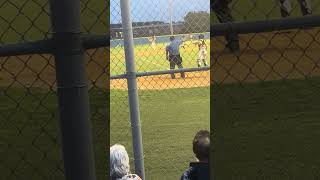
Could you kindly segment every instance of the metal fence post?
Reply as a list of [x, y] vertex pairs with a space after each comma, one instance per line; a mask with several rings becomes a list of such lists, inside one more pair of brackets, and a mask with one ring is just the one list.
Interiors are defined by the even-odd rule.
[[96, 179], [93, 149], [92, 141], [91, 126], [89, 118], [89, 105], [87, 79], [85, 73], [86, 65], [85, 67], [84, 55], [81, 38], [80, 7], [80, 0], [50, 0], [51, 18], [53, 31], [54, 51], [58, 92], [60, 124], [63, 148], [63, 152], [65, 175], [65, 180], [94, 180]]
[[173, 0], [169, 0], [168, 5], [169, 3], [169, 9], [170, 23], [170, 29], [171, 35], [174, 35], [173, 28]]
[[121, 0], [121, 11], [123, 31], [124, 39], [125, 55], [127, 75], [128, 92], [129, 100], [130, 113], [132, 132], [133, 143], [133, 147], [135, 167], [135, 172], [143, 179], [145, 179], [144, 165], [143, 152], [142, 140], [141, 129], [140, 118], [139, 105], [137, 88], [136, 75], [135, 61], [134, 56], [134, 46], [133, 41], [132, 22], [130, 12], [130, 0]]

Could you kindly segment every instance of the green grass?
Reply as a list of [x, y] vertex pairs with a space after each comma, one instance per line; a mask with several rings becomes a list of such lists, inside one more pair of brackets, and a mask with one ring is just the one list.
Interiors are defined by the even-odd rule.
[[[48, 31], [50, 27], [50, 19], [48, 15], [49, 9], [48, 1], [43, 1], [39, 0], [23, 2], [19, 0], [11, 0], [12, 3], [5, 3], [0, 8], [0, 16], [5, 19], [0, 19], [0, 42], [7, 43], [14, 43], [22, 40], [23, 39], [28, 41], [42, 39]], [[252, 4], [252, 0], [246, 0], [236, 1], [234, 0], [232, 4], [232, 12], [235, 19], [239, 21], [264, 19], [269, 18], [280, 18], [280, 11], [276, 1], [270, 1], [256, 0], [256, 4]], [[109, 9], [104, 7], [108, 6], [105, 1], [97, 0], [91, 0], [89, 1], [83, 0], [81, 4], [82, 12], [82, 16], [83, 32], [88, 30], [92, 33], [103, 33], [108, 32], [107, 22], [109, 22], [109, 18], [107, 18], [107, 14], [109, 13]], [[299, 7], [296, 0], [292, 0], [292, 5], [294, 8], [292, 16], [299, 16], [301, 15]], [[312, 2], [312, 6], [314, 14], [319, 14], [320, 6], [320, 1], [318, 0]], [[212, 12], [212, 23], [218, 22]], [[106, 8], [108, 12], [103, 13]], [[98, 19], [91, 17], [96, 17], [99, 16]]]
[[[215, 174], [218, 179], [231, 179], [224, 176], [252, 179], [257, 176], [268, 174], [286, 178], [285, 173], [295, 175], [301, 179], [308, 179], [312, 173], [317, 173], [320, 159], [317, 155], [320, 148], [315, 143], [319, 134], [317, 120], [319, 116], [319, 87], [315, 87], [318, 80], [310, 81], [291, 81], [286, 83], [274, 82], [246, 85], [245, 88], [234, 85], [221, 86], [217, 94], [217, 105], [211, 111], [217, 119], [215, 126], [216, 132]], [[56, 96], [39, 89], [31, 89], [33, 96], [20, 89], [11, 88], [8, 92], [13, 99], [18, 100], [21, 105], [18, 108], [12, 99], [5, 96], [0, 96], [0, 102], [1, 160], [0, 171], [5, 179], [23, 179], [30, 177], [35, 180], [40, 179], [62, 179], [62, 172], [56, 168], [62, 167], [58, 133]], [[197, 130], [209, 127], [209, 88], [195, 88], [158, 91], [140, 91], [141, 116], [144, 145], [146, 173], [149, 179], [178, 179], [183, 170], [187, 168], [189, 161], [193, 160], [191, 145], [192, 138]], [[50, 24], [48, 15], [42, 14], [38, 17], [41, 10], [36, 4], [31, 2], [20, 11], [24, 13], [17, 16], [19, 10], [9, 4], [0, 8], [0, 16], [14, 22], [9, 25], [4, 20], [0, 20], [0, 42], [10, 43], [20, 41], [23, 33], [26, 40], [42, 39]], [[111, 144], [120, 143], [126, 145], [132, 159], [132, 151], [131, 136], [126, 91], [112, 90], [111, 95]], [[104, 116], [98, 115], [104, 111], [104, 95], [92, 92], [91, 101], [92, 120], [95, 128], [100, 136], [95, 138], [96, 159], [99, 179], [105, 178], [106, 146], [101, 133], [104, 126]], [[258, 0], [258, 8], [252, 10], [249, 0], [240, 0], [233, 7], [237, 9], [233, 13], [237, 21], [265, 19], [265, 12], [270, 13], [270, 18], [280, 18], [279, 7], [272, 9], [273, 2]], [[142, 53], [136, 56], [137, 68], [140, 71], [168, 69], [168, 63], [165, 59], [163, 50], [147, 58], [143, 54], [148, 51], [146, 46], [137, 46], [136, 51]], [[111, 75], [125, 73], [123, 49], [111, 49]], [[88, 10], [83, 13], [82, 21], [85, 27], [97, 33], [106, 33], [104, 24], [95, 25], [94, 13]], [[189, 50], [182, 53], [185, 67], [196, 67], [196, 50]], [[104, 1], [90, 1], [90, 7], [98, 12], [104, 8]], [[319, 12], [319, 0], [313, 2], [315, 15]], [[39, 101], [36, 97], [43, 98], [43, 102], [48, 109], [39, 106]], [[22, 8], [23, 4], [18, 0], [10, 0]], [[295, 8], [293, 16], [300, 16], [299, 8]], [[23, 14], [32, 19], [34, 26]], [[47, 1], [38, 1], [43, 6]], [[43, 125], [46, 133], [40, 129]], [[9, 172], [15, 167], [15, 172]], [[292, 0], [293, 5], [297, 2]], [[21, 133], [17, 131], [22, 128]], [[49, 10], [46, 4], [45, 9]]]
[[[0, 43], [16, 43], [24, 40], [27, 41], [31, 41], [43, 39], [45, 37], [51, 26], [50, 18], [48, 14], [50, 12], [49, 7], [49, 1], [36, 0], [32, 1], [27, 1], [13, 0], [6, 2], [2, 2], [5, 0], [1, 0], [0, 15], [1, 19], [0, 20]], [[97, 0], [81, 0], [81, 14], [82, 30], [83, 32], [98, 33], [105, 33], [108, 31], [107, 24], [109, 18], [106, 18], [107, 12], [104, 13], [107, 5], [105, 1]]]
[[[7, 89], [1, 88], [0, 105], [0, 154], [1, 160], [0, 171], [2, 175], [2, 179], [8, 179], [15, 180], [26, 179], [41, 180], [46, 179], [51, 180], [64, 180], [62, 157], [58, 116], [57, 102], [55, 93], [46, 91], [42, 89], [32, 88], [28, 90], [20, 88], [11, 88]], [[106, 107], [106, 91], [94, 89], [90, 91], [91, 106], [91, 118], [93, 126], [93, 135], [96, 159], [97, 175], [97, 179], [106, 179], [107, 149], [106, 144], [106, 119], [105, 115]]]
[[[278, 170], [283, 166], [289, 166], [291, 175], [297, 172], [297, 167], [291, 169], [293, 161], [288, 161], [282, 148], [289, 148], [296, 140], [290, 139], [282, 133], [287, 123], [290, 128], [296, 124], [288, 124], [288, 121], [269, 121], [278, 115], [285, 118], [295, 112], [295, 107], [285, 105], [290, 101], [295, 99], [293, 92], [294, 87], [287, 87], [278, 83], [245, 85], [256, 95], [248, 94], [241, 87], [229, 85], [221, 87], [220, 92], [230, 91], [230, 96], [236, 98], [236, 104], [226, 95], [217, 97], [216, 109], [212, 109], [211, 113], [216, 115], [217, 140], [216, 144], [215, 165], [216, 179], [256, 179], [264, 173], [273, 177], [282, 177]], [[145, 152], [145, 166], [148, 179], [178, 179], [182, 171], [187, 167], [188, 161], [192, 160], [191, 141], [195, 131], [202, 127], [207, 128], [209, 124], [209, 110], [204, 108], [209, 106], [208, 97], [199, 97], [191, 92], [186, 94], [179, 92], [186, 92], [185, 88], [180, 90], [158, 91], [154, 93], [141, 91], [140, 96], [142, 127]], [[130, 124], [128, 117], [127, 103], [121, 103], [127, 101], [123, 91], [111, 91], [111, 143], [122, 143], [126, 145], [132, 158], [132, 150]], [[273, 8], [274, 4], [267, 1], [258, 1], [256, 9], [250, 8], [250, 0], [235, 1], [233, 15], [237, 21], [269, 19], [280, 18], [280, 11], [278, 7]], [[168, 64], [165, 59], [164, 44], [158, 44], [156, 54], [149, 55], [148, 52], [152, 51], [148, 45], [140, 46], [135, 46], [137, 71], [151, 71], [168, 69]], [[122, 48], [111, 48], [111, 75], [125, 73], [124, 56]], [[192, 49], [182, 52], [185, 67], [196, 67], [196, 48]], [[268, 101], [259, 105], [253, 104], [245, 104], [247, 99], [254, 99], [256, 97]], [[301, 86], [299, 90], [303, 90], [302, 86], [306, 86], [304, 91], [311, 91], [315, 88], [307, 86], [302, 82], [297, 81], [296, 86]], [[198, 123], [197, 119], [203, 119], [202, 126], [193, 125], [191, 131], [188, 123]], [[295, 8], [292, 16], [300, 16], [299, 8]], [[320, 114], [311, 113], [312, 119], [305, 119], [315, 122], [315, 118]], [[281, 104], [274, 104], [274, 100], [288, 99]], [[277, 138], [289, 142], [284, 145], [280, 146], [280, 141], [276, 142]], [[264, 144], [263, 139], [272, 145], [260, 150]], [[278, 92], [280, 87], [284, 88], [274, 97], [270, 90]], [[317, 101], [313, 100], [309, 105], [311, 112], [313, 106]], [[268, 150], [267, 158], [258, 156]], [[304, 137], [309, 137], [308, 130], [315, 130], [311, 128], [304, 132]], [[278, 111], [278, 107], [286, 107], [288, 110]], [[305, 149], [301, 148], [296, 152], [307, 153]], [[185, 106], [183, 101], [188, 101], [193, 105]], [[181, 140], [175, 137], [176, 132], [184, 139]], [[315, 2], [314, 13], [318, 12], [318, 6]], [[316, 137], [312, 137], [309, 142], [316, 142]], [[217, 23], [216, 19], [213, 14], [212, 22]], [[206, 113], [208, 117], [198, 118]], [[117, 130], [124, 125], [123, 131]], [[144, 93], [148, 93], [148, 98], [144, 97]], [[269, 132], [278, 132], [274, 134], [264, 133]], [[276, 160], [268, 160], [270, 156]], [[262, 87], [269, 87], [268, 91]], [[296, 6], [296, 1], [291, 2]], [[174, 125], [173, 121], [180, 125]], [[186, 118], [191, 120], [185, 122]], [[274, 171], [272, 167], [278, 168]], [[258, 131], [261, 135], [255, 134]], [[193, 109], [199, 105], [198, 109]], [[181, 110], [183, 106], [186, 110]], [[276, 156], [272, 157], [274, 152]]]
[[[252, 21], [257, 20], [272, 19], [276, 19], [281, 18], [280, 10], [278, 2], [280, 1], [276, 0], [274, 1], [260, 0], [253, 0], [255, 1], [249, 0], [233, 0], [231, 4], [232, 14], [236, 21]], [[293, 10], [291, 16], [291, 17], [295, 17], [302, 16], [300, 9], [300, 7], [297, 1], [298, 0], [290, 0]], [[320, 0], [313, 0], [315, 1], [311, 1], [312, 5], [313, 13], [315, 15], [319, 15], [320, 11]], [[214, 13], [212, 11], [211, 14], [211, 23], [216, 23], [218, 22], [216, 17]]]
[[320, 146], [318, 142], [320, 123], [319, 124], [320, 110], [320, 78], [314, 78], [306, 80], [293, 80], [266, 82], [262, 83], [224, 85], [216, 86], [212, 89], [212, 105], [211, 114], [213, 115], [212, 128], [214, 135], [214, 143], [213, 166], [216, 179], [281, 179], [285, 180], [294, 179], [314, 179], [320, 177], [320, 156], [319, 154]]
[[[190, 161], [194, 160], [192, 149], [192, 140], [196, 132], [200, 129], [209, 129], [209, 88], [195, 88], [191, 89], [181, 89], [157, 91], [158, 90], [139, 91], [143, 140], [145, 160], [146, 179], [179, 179], [182, 173], [188, 166]], [[119, 143], [124, 144], [129, 152], [131, 158], [133, 158], [129, 115], [128, 113], [127, 92], [118, 90], [111, 90], [111, 130], [110, 135], [111, 144]], [[133, 164], [133, 159], [131, 159], [131, 164]]]
[[[138, 72], [154, 71], [165, 70], [169, 70], [169, 62], [166, 60], [165, 51], [166, 44], [160, 43], [156, 45], [157, 50], [153, 50], [149, 44], [145, 45], [137, 45], [134, 50], [135, 54], [136, 68]], [[125, 73], [125, 59], [124, 50], [122, 47], [110, 48], [110, 74], [113, 75], [121, 74]], [[197, 67], [197, 63], [198, 47], [190, 42], [186, 42], [185, 49], [181, 48], [181, 54], [183, 61], [183, 67], [188, 68]], [[207, 47], [207, 62], [210, 63], [209, 57], [210, 53], [210, 40], [206, 40]]]

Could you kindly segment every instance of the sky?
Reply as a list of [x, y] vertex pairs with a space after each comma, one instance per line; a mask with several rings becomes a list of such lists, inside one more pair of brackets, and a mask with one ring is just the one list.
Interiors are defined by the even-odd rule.
[[[169, 22], [169, 3], [168, 5], [169, 0], [131, 0], [131, 4], [132, 22], [160, 21]], [[173, 4], [173, 21], [177, 22], [178, 21], [183, 21], [183, 17], [190, 11], [205, 11], [209, 13], [210, 9], [210, 0], [172, 0]], [[120, 4], [120, 0], [111, 0], [110, 9], [110, 15], [111, 13], [110, 20], [111, 24], [121, 23]]]

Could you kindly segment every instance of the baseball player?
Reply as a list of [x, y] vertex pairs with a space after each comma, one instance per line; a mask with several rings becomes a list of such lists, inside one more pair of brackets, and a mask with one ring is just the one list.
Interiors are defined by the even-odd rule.
[[203, 62], [204, 66], [207, 66], [206, 55], [207, 57], [207, 46], [204, 40], [204, 35], [202, 34], [200, 35], [199, 36], [199, 41], [193, 44], [199, 45], [198, 46], [199, 50], [197, 60], [198, 67], [201, 67], [201, 59]]
[[[220, 23], [225, 23], [234, 21], [234, 20], [231, 14], [231, 9], [229, 8], [229, 4], [233, 1], [231, 0], [213, 0], [212, 3], [211, 9], [214, 11]], [[239, 39], [238, 34], [234, 33], [228, 33], [225, 37], [225, 38], [227, 42], [226, 47], [232, 52], [237, 54], [238, 53], [240, 48], [239, 43]]]
[[[182, 62], [182, 59], [180, 55], [180, 48], [183, 43], [183, 41], [174, 38], [176, 37], [172, 36], [170, 38], [170, 43], [167, 47], [166, 45], [166, 58], [169, 62], [170, 64], [170, 68], [171, 70], [175, 69], [176, 64], [180, 70], [181, 69], [183, 68]], [[181, 78], [185, 78], [185, 73], [183, 72], [181, 72]], [[173, 73], [171, 73], [171, 78], [174, 79], [175, 79], [175, 74]]]
[[153, 49], [154, 51], [156, 48], [156, 36], [155, 35], [153, 36], [148, 38], [148, 39], [151, 44], [151, 46]]
[[191, 44], [194, 39], [194, 35], [193, 34], [189, 34], [189, 38], [191, 42]]
[[[290, 0], [280, 0], [280, 6], [281, 16], [283, 17], [287, 17], [291, 15], [292, 9]], [[300, 6], [301, 12], [303, 16], [307, 15], [311, 15], [312, 13], [311, 2], [308, 0], [298, 0], [298, 2]]]

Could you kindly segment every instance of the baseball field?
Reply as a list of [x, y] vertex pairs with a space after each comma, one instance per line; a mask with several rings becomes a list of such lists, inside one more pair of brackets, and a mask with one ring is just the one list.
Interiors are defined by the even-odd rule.
[[[186, 79], [176, 79], [176, 81], [172, 81], [169, 75], [158, 76], [139, 78], [138, 82], [140, 89], [169, 89], [182, 87], [196, 87], [209, 86], [209, 72], [198, 72], [194, 73], [186, 73]], [[164, 70], [169, 70], [169, 62], [170, 61], [166, 60], [165, 47], [167, 44], [162, 43], [157, 45], [155, 50], [152, 49], [149, 44], [145, 45], [139, 45], [135, 46], [135, 56], [136, 66], [137, 72], [159, 71]], [[110, 72], [111, 76], [114, 75], [122, 74], [126, 72], [125, 67], [124, 51], [122, 47], [110, 48]], [[184, 68], [193, 68], [197, 67], [198, 46], [192, 43], [196, 42], [187, 41], [189, 42], [185, 42], [184, 48], [181, 48], [181, 56], [183, 60], [182, 64]], [[127, 89], [126, 84], [124, 80], [112, 80], [110, 83], [111, 88], [118, 89]], [[206, 60], [209, 66], [210, 64], [210, 40], [204, 40], [208, 47], [207, 50], [207, 58]], [[201, 64], [203, 67], [203, 63], [201, 60]]]
[[[210, 113], [209, 106], [209, 72], [199, 72], [195, 73], [187, 73], [185, 79], [181, 79], [177, 73], [177, 79], [172, 80], [169, 75], [164, 75], [138, 78], [139, 96], [141, 115], [143, 139], [146, 174], [149, 179], [178, 179], [182, 172], [188, 166], [188, 162], [194, 160], [191, 149], [193, 135], [200, 129], [205, 129], [209, 130], [209, 117]], [[110, 135], [111, 144], [118, 143], [124, 144], [127, 147], [131, 157], [133, 157], [132, 150], [130, 120], [128, 114], [127, 84], [125, 80], [111, 80], [110, 84], [111, 90], [111, 131]], [[136, 67], [138, 72], [142, 72], [162, 70], [169, 70], [169, 63], [165, 57], [165, 48], [166, 44], [157, 44], [155, 51], [149, 45], [135, 45], [135, 53]], [[125, 72], [124, 59], [124, 52], [122, 48], [119, 47], [110, 49], [110, 75], [121, 74]], [[190, 42], [185, 42], [185, 48], [181, 48], [181, 55], [183, 59], [183, 66], [187, 68], [197, 67], [197, 61], [198, 47]], [[209, 55], [210, 40], [206, 40], [209, 49], [207, 61], [210, 62]], [[183, 153], [178, 152], [183, 150]]]
[[[309, 151], [316, 151], [320, 147], [315, 144], [310, 145], [308, 150], [302, 146], [293, 150], [291, 149], [297, 140], [288, 136], [298, 137], [301, 144], [305, 138], [309, 143], [316, 140], [310, 134], [317, 133], [313, 126], [320, 112], [318, 100], [320, 96], [318, 83], [320, 74], [318, 52], [320, 48], [318, 32], [318, 28], [307, 30], [293, 30], [289, 32], [280, 32], [240, 35], [242, 51], [238, 59], [224, 48], [224, 39], [220, 37], [211, 39], [211, 46], [214, 46], [211, 67], [212, 82], [217, 84], [212, 90], [215, 101], [211, 101], [216, 108], [211, 109], [211, 114], [217, 119], [213, 123], [213, 130], [217, 132], [216, 145], [214, 164], [217, 179], [225, 178], [230, 179], [254, 179], [258, 177], [269, 179], [275, 177], [284, 178], [289, 177], [299, 177], [298, 167], [303, 163], [306, 168], [315, 166], [319, 161], [312, 161], [313, 154], [307, 155]], [[169, 75], [138, 78], [143, 138], [145, 147], [145, 159], [147, 177], [162, 177], [159, 179], [177, 179], [193, 157], [191, 149], [191, 141], [194, 134], [198, 129], [208, 129], [209, 125], [209, 72], [187, 73], [188, 78], [171, 80]], [[131, 148], [131, 138], [130, 123], [128, 117], [128, 108], [125, 112], [122, 107], [127, 107], [126, 91], [119, 90], [126, 87], [126, 81], [112, 80], [111, 85], [111, 125], [111, 143], [122, 143]], [[167, 63], [164, 59], [164, 52], [144, 52], [148, 56], [144, 59], [138, 56], [144, 56], [141, 46], [136, 46], [136, 53], [137, 67], [142, 72], [150, 70], [159, 70], [160, 66], [155, 66], [153, 62], [158, 62], [163, 69], [167, 69]], [[191, 50], [182, 52], [186, 66], [196, 67], [195, 58], [188, 58], [196, 55]], [[285, 129], [300, 125], [304, 127], [292, 135], [295, 129]], [[301, 158], [290, 159], [290, 151]], [[302, 114], [294, 116], [299, 112], [306, 115], [305, 119], [298, 121]], [[118, 131], [125, 126], [127, 131]], [[263, 144], [259, 138], [263, 139], [267, 144]], [[238, 146], [243, 148], [238, 154]], [[111, 48], [111, 60], [114, 52]], [[311, 177], [310, 170], [306, 175]], [[277, 166], [277, 171], [271, 168]], [[258, 145], [259, 149], [255, 150]]]
[[[318, 123], [320, 109], [319, 64], [319, 29], [301, 31], [293, 31], [289, 34], [279, 34], [271, 33], [241, 36], [242, 53], [239, 60], [225, 50], [223, 38], [211, 39], [211, 46], [214, 50], [211, 64], [214, 69], [211, 74], [213, 80], [216, 84], [212, 92], [216, 108], [210, 109], [210, 76], [209, 72], [195, 73], [187, 73], [187, 78], [171, 80], [168, 75], [139, 78], [138, 81], [146, 174], [149, 179], [178, 179], [182, 172], [193, 159], [191, 144], [195, 132], [200, 129], [209, 129], [210, 112], [217, 120], [212, 123], [215, 137], [214, 171], [218, 179], [313, 179], [310, 177], [319, 177], [319, 161], [318, 153], [320, 146], [315, 143], [319, 134]], [[1, 160], [0, 171], [5, 179], [23, 179], [28, 176], [34, 179], [62, 179], [62, 161], [57, 113], [56, 95], [54, 89], [55, 76], [53, 59], [48, 56], [33, 55], [7, 58], [0, 58], [1, 67], [0, 72], [1, 97], [0, 102], [0, 146]], [[108, 62], [104, 60], [109, 56], [106, 48], [90, 52], [86, 55], [88, 77], [90, 81], [91, 119], [93, 123], [98, 179], [105, 179], [106, 163], [105, 129], [106, 85], [107, 78], [105, 74]], [[126, 81], [116, 80], [110, 82], [111, 92], [110, 136], [111, 144], [120, 143], [125, 145], [130, 155], [133, 168], [133, 161], [129, 115], [126, 86]], [[26, 40], [40, 39], [49, 24], [45, 15], [41, 14], [35, 23], [39, 28], [28, 29], [31, 24], [23, 15], [14, 20], [13, 9], [3, 8], [7, 11], [0, 11], [2, 17], [9, 14], [9, 21], [15, 21], [19, 34], [9, 27], [1, 25], [2, 43], [21, 41], [21, 33], [26, 32]], [[270, 1], [259, 1], [253, 5], [251, 0], [242, 0], [234, 3], [233, 7], [238, 10], [233, 12], [238, 20], [247, 20], [264, 19], [269, 12], [269, 18], [279, 18], [279, 10]], [[135, 48], [138, 72], [168, 69], [168, 63], [164, 57], [163, 45], [159, 44], [157, 51], [153, 51], [147, 46], [140, 46]], [[110, 75], [121, 74], [125, 72], [122, 49], [110, 49]], [[182, 49], [185, 67], [196, 67], [196, 48]], [[94, 28], [98, 32], [105, 32], [100, 23], [98, 28], [90, 17], [85, 19], [87, 29]], [[36, 17], [38, 13], [29, 9], [39, 9], [36, 4], [22, 12]], [[92, 8], [104, 7], [100, 1], [92, 1]], [[300, 15], [298, 6], [294, 11], [295, 16]], [[87, 11], [84, 17], [92, 16], [92, 11]], [[315, 6], [313, 11], [318, 12], [319, 6]], [[18, 21], [30, 23], [22, 24]], [[247, 8], [256, 6], [260, 8]]]

